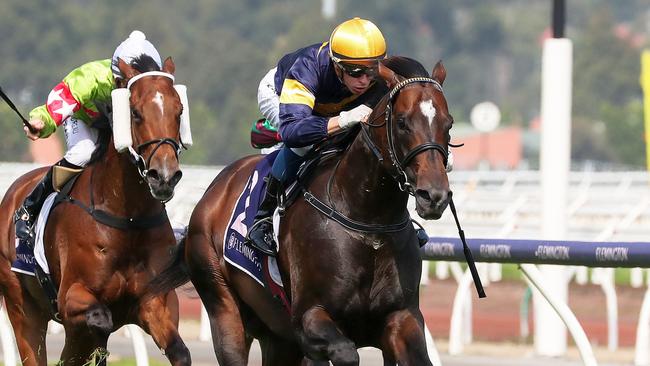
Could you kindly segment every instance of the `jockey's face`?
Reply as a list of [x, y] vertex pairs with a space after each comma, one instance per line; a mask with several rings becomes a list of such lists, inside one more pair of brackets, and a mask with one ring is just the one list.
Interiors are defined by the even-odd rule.
[[337, 69], [341, 75], [341, 79], [344, 84], [353, 94], [358, 95], [363, 93], [368, 90], [374, 79], [377, 74], [377, 63], [362, 65], [340, 63]]

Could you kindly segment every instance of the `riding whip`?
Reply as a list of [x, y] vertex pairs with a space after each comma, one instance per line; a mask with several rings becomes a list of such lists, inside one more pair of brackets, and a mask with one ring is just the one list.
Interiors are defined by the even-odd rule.
[[12, 109], [16, 112], [21, 119], [24, 125], [28, 128], [31, 133], [37, 135], [38, 131], [34, 129], [34, 128], [20, 112], [15, 105], [6, 94], [2, 89], [0, 86], [0, 95], [10, 107]]
[[467, 264], [473, 279], [479, 298], [485, 298], [486, 296], [480, 277], [476, 268], [475, 262], [470, 249], [466, 242], [464, 232], [461, 227], [458, 219], [456, 209], [453, 200], [451, 196], [453, 192], [450, 192], [450, 197], [449, 206], [451, 210], [455, 220], [455, 222], [459, 231], [459, 235], [463, 245], [463, 249]]

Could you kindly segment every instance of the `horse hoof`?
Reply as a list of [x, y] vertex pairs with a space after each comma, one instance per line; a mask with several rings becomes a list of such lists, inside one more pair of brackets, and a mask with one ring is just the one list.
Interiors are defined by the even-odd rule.
[[102, 305], [95, 305], [86, 311], [86, 320], [88, 327], [92, 329], [96, 329], [105, 334], [109, 334], [112, 330], [113, 326], [112, 317], [110, 310], [106, 306]]

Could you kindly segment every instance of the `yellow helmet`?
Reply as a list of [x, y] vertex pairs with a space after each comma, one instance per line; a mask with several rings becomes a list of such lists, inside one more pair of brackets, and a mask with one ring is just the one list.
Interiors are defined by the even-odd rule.
[[376, 25], [369, 21], [356, 17], [344, 22], [335, 28], [330, 37], [330, 56], [334, 62], [347, 62], [351, 63], [369, 61], [376, 61], [384, 58], [386, 54], [386, 42], [381, 32]]

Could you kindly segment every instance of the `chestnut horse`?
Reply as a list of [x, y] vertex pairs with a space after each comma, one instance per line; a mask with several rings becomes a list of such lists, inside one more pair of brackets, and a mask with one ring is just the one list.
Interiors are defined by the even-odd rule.
[[143, 55], [130, 66], [120, 60], [119, 67], [125, 77], [120, 86], [136, 76], [130, 88], [131, 133], [134, 148], [129, 149], [130, 153], [118, 153], [113, 146], [110, 127], [100, 131], [99, 147], [88, 166], [79, 176], [70, 193], [71, 200], [65, 200], [52, 209], [44, 234], [45, 253], [54, 287], [58, 288], [58, 314], [51, 306], [35, 277], [11, 271], [10, 266], [16, 255], [13, 213], [47, 169], [42, 168], [29, 172], [17, 179], [6, 193], [0, 207], [0, 285], [23, 364], [45, 366], [47, 362], [46, 335], [48, 321], [56, 317], [65, 327], [65, 342], [60, 361], [67, 365], [84, 365], [90, 358], [104, 364], [106, 351], [109, 334], [126, 324], [137, 324], [148, 332], [173, 365], [190, 365], [190, 353], [178, 333], [178, 300], [174, 291], [155, 296], [144, 297], [145, 284], [166, 264], [176, 243], [163, 201], [169, 200], [182, 174], [179, 168], [179, 121], [183, 108], [181, 100], [173, 85], [174, 64], [170, 57], [165, 60], [162, 71], [152, 59]]
[[[279, 253], [277, 258], [285, 289], [291, 301], [289, 313], [251, 278], [223, 259], [224, 232], [234, 206], [260, 156], [245, 157], [227, 166], [219, 173], [193, 211], [182, 250], [171, 267], [155, 279], [154, 285], [160, 292], [191, 279], [209, 315], [215, 352], [220, 365], [247, 365], [250, 336], [260, 340], [264, 365], [297, 365], [303, 362], [320, 364], [330, 360], [333, 365], [359, 365], [357, 347], [372, 346], [382, 349], [385, 365], [431, 365], [426, 349], [423, 318], [419, 308], [420, 250], [407, 208], [409, 194], [415, 196], [417, 214], [424, 219], [439, 219], [451, 198], [446, 168], [452, 121], [442, 87], [447, 72], [439, 61], [430, 76], [419, 62], [403, 57], [393, 57], [384, 61], [379, 74], [391, 90], [379, 102], [350, 145], [340, 156], [323, 160], [312, 177], [304, 194], [286, 209], [279, 226]], [[340, 216], [320, 213], [331, 211], [323, 205], [334, 209]], [[322, 205], [317, 209], [311, 204], [316, 198]]]

